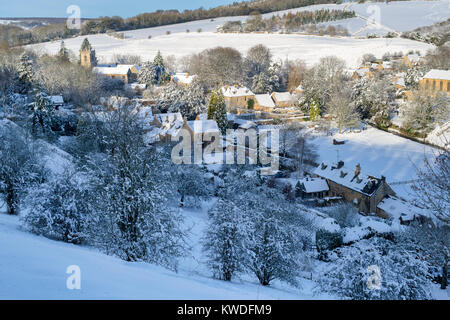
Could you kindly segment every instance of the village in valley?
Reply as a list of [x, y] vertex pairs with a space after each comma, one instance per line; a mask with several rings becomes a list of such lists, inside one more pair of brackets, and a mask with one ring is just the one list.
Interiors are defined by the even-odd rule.
[[[264, 299], [448, 299], [447, 278], [448, 253], [450, 116], [450, 45], [439, 38], [440, 44], [407, 38], [386, 28], [384, 35], [371, 33], [373, 25], [361, 41], [377, 43], [388, 50], [390, 41], [399, 41], [390, 52], [364, 50], [358, 58], [318, 52], [313, 61], [297, 47], [294, 58], [281, 58], [268, 41], [255, 44], [244, 51], [218, 43], [195, 53], [167, 53], [167, 48], [154, 46], [151, 58], [135, 50], [135, 45], [175, 36], [170, 32], [145, 39], [137, 28], [138, 40], [110, 31], [100, 35], [78, 34], [48, 42], [14, 47], [0, 41], [0, 137], [5, 141], [0, 147], [0, 210], [9, 213], [0, 219], [0, 232], [11, 228], [87, 248], [79, 257], [86, 266], [95, 266], [94, 258], [88, 256], [92, 248], [120, 260], [149, 263], [146, 278], [137, 279], [116, 296], [148, 297], [149, 292], [137, 290], [139, 283], [160, 287], [167, 283], [178, 284], [175, 273], [181, 274], [186, 288], [196, 287], [194, 298], [221, 298], [249, 298], [259, 283]], [[279, 14], [279, 18], [253, 15], [244, 23], [231, 18], [206, 36], [234, 37], [265, 34], [281, 37], [308, 37], [316, 41], [347, 41], [344, 30], [321, 20], [308, 29], [285, 30], [295, 17]], [[379, 266], [387, 282], [382, 290], [355, 289], [354, 281], [367, 281], [366, 268], [371, 265]], [[351, 21], [362, 18], [340, 2], [331, 14], [326, 6], [313, 9]], [[102, 37], [123, 43], [134, 41], [130, 51], [106, 52]], [[192, 298], [187, 291], [166, 290], [150, 292], [150, 298]], [[83, 293], [85, 298], [110, 298], [101, 289]], [[186, 29], [185, 35], [200, 37], [205, 32]], [[41, 296], [25, 295], [40, 298], [55, 297], [50, 289]], [[0, 251], [0, 259], [14, 255], [13, 251]], [[230, 281], [234, 287], [221, 287], [216, 281]], [[39, 239], [50, 255], [52, 244]], [[94, 287], [110, 286], [103, 280], [96, 280]], [[260, 253], [267, 249], [276, 258], [270, 259]], [[326, 19], [311, 10], [310, 19]], [[23, 243], [35, 241], [28, 234]], [[65, 260], [62, 247], [55, 249]], [[275, 271], [268, 275], [262, 271], [267, 268]], [[7, 293], [0, 288], [0, 299]], [[361, 269], [345, 268], [357, 264]], [[265, 237], [268, 229], [274, 237]]]

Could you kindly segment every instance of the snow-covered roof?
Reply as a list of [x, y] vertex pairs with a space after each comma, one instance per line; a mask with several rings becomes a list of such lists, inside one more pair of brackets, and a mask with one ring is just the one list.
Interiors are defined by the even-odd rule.
[[100, 74], [109, 75], [127, 75], [132, 65], [115, 65], [117, 66], [98, 67], [94, 67], [93, 70], [95, 72]]
[[339, 167], [338, 165], [330, 163], [321, 163], [313, 172], [313, 174], [332, 181], [348, 188], [367, 195], [371, 195], [378, 187], [381, 179], [376, 178], [371, 176], [365, 175], [360, 172], [356, 178], [355, 176], [356, 170], [354, 169], [351, 170], [344, 167]]
[[405, 82], [403, 77], [398, 78], [395, 82], [395, 85], [397, 85], [405, 87]]
[[193, 121], [189, 121], [187, 122], [189, 126], [193, 131], [195, 134], [200, 133], [205, 133], [220, 132], [220, 130], [215, 120], [195, 120]]
[[254, 122], [250, 121], [246, 121], [238, 126], [240, 127], [238, 128], [246, 130], [253, 128], [256, 128], [257, 126]]
[[52, 96], [49, 96], [50, 101], [54, 104], [56, 105], [60, 105], [64, 104], [64, 101], [62, 96], [60, 95], [56, 95]]
[[201, 113], [200, 115], [199, 113], [196, 120], [207, 120], [208, 118], [208, 114], [206, 113]]
[[257, 94], [259, 95], [255, 95], [256, 101], [260, 106], [265, 107], [271, 108], [275, 108], [275, 104], [272, 98], [269, 94]]
[[446, 150], [450, 150], [450, 121], [447, 121], [447, 122], [441, 125], [436, 126], [436, 127], [433, 131], [429, 133], [426, 139], [429, 142], [435, 145], [445, 148]]
[[175, 73], [175, 75], [173, 75], [173, 81], [176, 83], [191, 84], [193, 80], [198, 76], [194, 75], [189, 75], [189, 73]]
[[372, 68], [370, 69], [377, 69], [379, 65], [376, 63], [372, 63], [370, 67]]
[[378, 208], [384, 211], [394, 219], [396, 220], [401, 218], [404, 221], [410, 221], [419, 216], [427, 216], [427, 215], [425, 210], [403, 200], [399, 198], [391, 196], [387, 196], [378, 204]]
[[146, 106], [137, 106], [134, 110], [134, 112], [136, 112], [138, 116], [144, 123], [144, 129], [148, 129], [151, 127], [151, 123], [153, 120], [154, 119], [153, 114], [152, 107]]
[[275, 101], [282, 102], [291, 102], [294, 100], [292, 94], [288, 92], [273, 92], [272, 95], [273, 98], [277, 100]]
[[251, 90], [246, 87], [238, 87], [230, 86], [226, 86], [221, 88], [223, 96], [226, 97], [230, 97], [249, 96], [254, 96], [254, 94]]
[[134, 83], [130, 83], [132, 84], [127, 84], [126, 87], [127, 88], [135, 90], [139, 89], [143, 90], [146, 89], [147, 85], [146, 84]]
[[388, 69], [386, 68], [390, 68], [392, 67], [392, 63], [389, 61], [383, 61], [382, 64], [383, 68]]
[[431, 70], [423, 76], [423, 79], [431, 79], [446, 80], [450, 80], [450, 70], [445, 70], [433, 69]]
[[303, 91], [303, 88], [301, 84], [296, 88], [296, 91]]
[[182, 128], [184, 124], [184, 120], [181, 114], [182, 113], [176, 112], [178, 113], [172, 113], [156, 114], [155, 117], [161, 124], [160, 128], [161, 130], [160, 134], [163, 135], [169, 134], [172, 136], [177, 136], [179, 132]]
[[155, 116], [158, 120], [158, 121], [162, 123], [167, 122], [171, 123], [174, 122], [179, 121], [183, 122], [183, 118], [180, 112], [175, 112], [177, 113], [164, 113], [156, 114]]
[[368, 73], [370, 71], [369, 68], [365, 67], [364, 68], [360, 68], [355, 71], [358, 75], [358, 76], [362, 77]]
[[298, 181], [304, 186], [306, 194], [307, 193], [311, 193], [318, 192], [329, 191], [329, 187], [325, 179], [319, 178], [305, 178]]

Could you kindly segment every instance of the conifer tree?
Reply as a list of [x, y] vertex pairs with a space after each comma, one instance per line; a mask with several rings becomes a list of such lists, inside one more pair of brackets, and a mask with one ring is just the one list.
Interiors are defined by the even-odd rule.
[[67, 48], [66, 49], [64, 41], [61, 41], [61, 46], [59, 51], [57, 55], [58, 59], [62, 62], [69, 62], [69, 54]]
[[321, 111], [320, 108], [319, 104], [318, 104], [317, 100], [313, 100], [312, 104], [311, 102], [310, 113], [310, 120], [313, 121], [317, 120], [320, 116]]
[[25, 94], [29, 92], [30, 89], [31, 91], [34, 74], [32, 61], [29, 56], [25, 53], [23, 53], [20, 58], [19, 65], [18, 63], [17, 69], [18, 79], [17, 84], [17, 88], [19, 92]]
[[226, 130], [228, 126], [227, 113], [227, 111], [225, 101], [223, 96], [221, 92], [217, 90], [216, 94], [217, 100], [216, 104], [214, 108], [214, 119], [215, 119], [220, 130], [222, 134], [226, 134]]
[[212, 91], [210, 97], [207, 114], [208, 114], [208, 118], [209, 120], [213, 120], [214, 119], [217, 102], [218, 97], [215, 91]]
[[38, 86], [33, 89], [34, 100], [29, 106], [31, 110], [32, 116], [31, 118], [32, 122], [32, 134], [35, 139], [38, 135], [38, 131], [40, 130], [42, 135], [48, 133], [51, 129], [51, 124], [54, 112], [54, 107], [48, 96], [45, 91]]

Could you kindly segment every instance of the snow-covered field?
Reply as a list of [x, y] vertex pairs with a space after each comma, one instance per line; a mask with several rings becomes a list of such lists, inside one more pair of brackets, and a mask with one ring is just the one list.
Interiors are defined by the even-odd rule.
[[[389, 30], [402, 31], [410, 31], [418, 27], [430, 25], [450, 18], [450, 9], [448, 0], [439, 0], [435, 1], [401, 1], [385, 3], [352, 3], [315, 5], [265, 14], [262, 17], [269, 18], [275, 15], [283, 15], [284, 13], [306, 11], [314, 11], [322, 9], [328, 9], [353, 10], [357, 14], [356, 18], [333, 22], [325, 23], [327, 24], [340, 25], [348, 29], [349, 33], [361, 36], [369, 33], [384, 34]], [[247, 16], [238, 16], [236, 17], [224, 17], [158, 27], [129, 31], [125, 32], [126, 38], [139, 39], [147, 39], [149, 35], [153, 37], [165, 35], [168, 30], [172, 33], [185, 33], [188, 28], [192, 32], [196, 32], [200, 27], [202, 31], [211, 32], [216, 31], [217, 26], [221, 25], [228, 21], [246, 21]], [[370, 19], [376, 20], [383, 27], [377, 28], [367, 24]]]
[[[189, 233], [194, 247], [191, 254], [198, 257], [189, 256], [181, 261], [180, 270], [176, 273], [155, 265], [144, 263], [128, 263], [119, 259], [100, 253], [94, 249], [72, 245], [36, 236], [21, 229], [18, 217], [0, 213], [0, 285], [0, 299], [196, 299], [271, 299], [323, 299], [331, 297], [324, 295], [313, 295], [313, 282], [306, 280], [302, 281], [302, 288], [298, 289], [276, 283], [270, 287], [261, 287], [256, 280], [251, 281], [238, 279], [228, 282], [212, 279], [205, 266], [201, 264], [198, 256], [199, 246], [199, 238], [205, 225], [206, 213], [201, 211], [185, 213], [187, 226], [194, 226]], [[81, 290], [69, 290], [66, 286], [66, 280], [70, 275], [66, 274], [67, 266], [78, 265], [81, 271]], [[2, 213], [4, 208], [0, 208]]]
[[[122, 40], [104, 34], [87, 36], [89, 40], [95, 49], [101, 62], [110, 62], [114, 54], [125, 54], [140, 55], [143, 60], [153, 59], [159, 49], [163, 55], [172, 55], [179, 57], [194, 53], [198, 53], [206, 49], [218, 46], [226, 46], [233, 47], [245, 54], [248, 49], [257, 44], [263, 44], [270, 48], [275, 58], [280, 59], [303, 59], [307, 64], [311, 65], [319, 61], [321, 57], [329, 55], [336, 55], [344, 59], [347, 63], [349, 68], [357, 68], [358, 60], [364, 53], [372, 53], [380, 57], [386, 52], [392, 52], [418, 50], [424, 53], [434, 46], [427, 44], [400, 38], [386, 39], [368, 39], [323, 37], [292, 34], [219, 34], [214, 32], [217, 26], [229, 20], [245, 20], [247, 17], [225, 17], [211, 20], [205, 20], [167, 26], [129, 31], [125, 32], [126, 39]], [[357, 36], [364, 35], [368, 33], [385, 33], [390, 30], [405, 31], [444, 20], [450, 18], [449, 0], [437, 1], [407, 1], [370, 4], [347, 3], [339, 5], [319, 5], [289, 10], [293, 12], [326, 8], [348, 8], [356, 11], [359, 17], [355, 18], [327, 23], [335, 25], [342, 25]], [[61, 48], [58, 41], [29, 46], [39, 52], [55, 54]], [[67, 48], [77, 54], [85, 36], [65, 40]], [[367, 20], [375, 20], [379, 25], [368, 25]], [[200, 27], [204, 31], [200, 33], [196, 32]], [[171, 35], [166, 35], [166, 31], [170, 31]], [[188, 28], [191, 33], [185, 33]], [[266, 16], [275, 14], [271, 13]]]
[[[263, 44], [270, 48], [274, 57], [281, 60], [290, 59], [301, 59], [310, 65], [317, 63], [321, 57], [335, 55], [345, 60], [349, 68], [357, 68], [358, 60], [364, 53], [372, 53], [380, 57], [387, 52], [393, 52], [413, 50], [420, 50], [423, 54], [434, 46], [411, 40], [398, 38], [390, 39], [369, 39], [339, 38], [315, 36], [276, 34], [220, 34], [209, 32], [203, 33], [180, 33], [148, 39], [134, 40], [121, 40], [105, 35], [96, 35], [88, 36], [89, 41], [95, 49], [100, 61], [106, 62], [111, 60], [114, 54], [123, 54], [140, 55], [143, 60], [153, 59], [159, 49], [164, 56], [173, 55], [179, 58], [194, 53], [198, 53], [206, 49], [218, 46], [232, 47], [244, 54], [253, 46]], [[39, 52], [56, 54], [60, 47], [60, 42], [54, 42], [30, 46]], [[74, 52], [78, 52], [84, 37], [78, 37], [65, 40], [66, 47]]]

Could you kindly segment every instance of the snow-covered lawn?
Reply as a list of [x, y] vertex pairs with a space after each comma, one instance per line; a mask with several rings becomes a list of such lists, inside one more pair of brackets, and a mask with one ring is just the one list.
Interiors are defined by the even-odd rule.
[[[237, 279], [230, 283], [212, 279], [204, 266], [192, 257], [188, 257], [181, 262], [179, 274], [157, 266], [145, 263], [129, 263], [100, 253], [96, 250], [55, 241], [33, 235], [21, 229], [18, 217], [0, 214], [0, 299], [308, 299], [329, 298], [329, 295], [314, 296], [312, 292], [313, 282], [303, 279], [301, 290], [275, 283], [273, 287], [262, 287], [255, 281]], [[195, 246], [191, 254], [197, 255], [199, 251], [198, 239], [202, 232], [205, 224], [205, 212], [198, 211], [186, 213], [187, 225], [194, 226], [190, 233], [191, 245]], [[70, 290], [66, 288], [67, 277], [66, 270], [69, 265], [78, 265], [81, 270], [81, 290]]]
[[[309, 66], [317, 63], [321, 57], [335, 55], [345, 60], [348, 67], [355, 68], [359, 65], [358, 60], [364, 53], [371, 53], [379, 57], [388, 52], [394, 52], [414, 50], [418, 50], [424, 53], [435, 46], [406, 39], [397, 38], [389, 39], [364, 39], [311, 36], [291, 34], [221, 34], [209, 32], [195, 33], [178, 33], [151, 39], [121, 40], [105, 35], [93, 35], [87, 37], [94, 48], [100, 61], [106, 62], [112, 60], [114, 54], [121, 54], [140, 55], [143, 60], [152, 60], [159, 50], [164, 56], [173, 55], [178, 58], [218, 46], [231, 47], [235, 48], [244, 54], [253, 46], [263, 44], [270, 48], [274, 57], [281, 60], [290, 59], [303, 59]], [[30, 47], [42, 53], [56, 54], [61, 46], [59, 42], [36, 44]], [[76, 53], [78, 52], [82, 42], [85, 36], [65, 40], [66, 47]]]
[[[337, 134], [333, 136], [318, 136], [313, 142], [317, 149], [319, 156], [318, 161], [334, 161], [341, 160], [345, 162], [345, 167], [350, 169], [355, 168], [359, 162], [362, 172], [376, 176], [385, 176], [388, 183], [402, 182], [417, 179], [415, 166], [421, 167], [425, 156], [430, 157], [438, 154], [438, 150], [429, 146], [425, 145], [370, 127], [359, 133], [349, 133]], [[391, 186], [399, 195], [408, 199], [412, 198], [410, 184], [395, 184]], [[334, 139], [341, 141], [345, 141], [345, 145], [333, 145], [332, 140]]]

